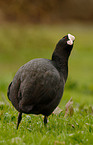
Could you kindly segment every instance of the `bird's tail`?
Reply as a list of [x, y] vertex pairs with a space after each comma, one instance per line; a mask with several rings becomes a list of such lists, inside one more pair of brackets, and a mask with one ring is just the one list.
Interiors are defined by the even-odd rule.
[[12, 82], [11, 82], [8, 87], [7, 94], [9, 100], [10, 100], [9, 96], [10, 92], [10, 88], [12, 84]]

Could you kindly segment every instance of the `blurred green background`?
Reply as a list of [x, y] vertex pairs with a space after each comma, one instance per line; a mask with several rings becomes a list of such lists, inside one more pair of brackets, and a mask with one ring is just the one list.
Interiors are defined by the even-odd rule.
[[69, 59], [69, 73], [68, 80], [66, 84], [66, 89], [67, 89], [64, 94], [63, 100], [62, 102], [66, 103], [65, 100], [67, 101], [71, 96], [75, 99], [76, 102], [79, 101], [79, 103], [85, 103], [92, 104], [93, 88], [93, 39], [93, 30], [92, 25], [85, 26], [78, 24], [72, 25], [74, 24], [68, 25], [52, 25], [54, 26], [48, 25], [24, 25], [26, 26], [14, 25], [9, 24], [0, 27], [0, 97], [2, 101], [2, 95], [3, 93], [6, 97], [7, 88], [9, 83], [13, 78], [16, 72], [19, 68], [22, 65], [28, 61], [35, 58], [51, 58], [51, 56], [57, 42], [65, 35], [69, 33], [73, 34], [76, 38], [73, 49], [71, 55]]

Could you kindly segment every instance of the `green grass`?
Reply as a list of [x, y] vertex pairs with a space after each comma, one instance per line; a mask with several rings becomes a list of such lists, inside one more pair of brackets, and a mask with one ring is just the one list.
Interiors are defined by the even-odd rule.
[[[93, 108], [92, 110], [93, 103], [93, 27], [89, 26], [84, 26], [76, 24], [72, 26], [57, 25], [59, 26], [46, 26], [42, 25], [36, 26], [31, 25], [25, 26], [10, 25], [0, 26], [0, 145], [8, 145], [12, 144], [14, 145], [18, 144], [27, 145], [83, 145], [93, 145]], [[16, 129], [16, 125], [18, 113], [11, 104], [8, 100], [6, 95], [7, 91], [8, 84], [10, 83], [19, 67], [28, 61], [34, 58], [41, 58], [39, 57], [47, 58], [51, 58], [52, 53], [58, 40], [68, 33], [74, 34], [76, 38], [74, 47], [69, 60], [69, 76], [65, 88], [64, 94], [59, 106], [64, 111], [57, 115], [52, 114], [48, 119], [49, 121], [46, 128], [43, 124], [43, 116], [41, 115], [37, 116], [33, 115], [24, 115], [18, 131]], [[72, 96], [73, 101], [74, 113], [72, 117], [68, 116], [69, 117], [64, 118], [65, 110], [65, 105]]]

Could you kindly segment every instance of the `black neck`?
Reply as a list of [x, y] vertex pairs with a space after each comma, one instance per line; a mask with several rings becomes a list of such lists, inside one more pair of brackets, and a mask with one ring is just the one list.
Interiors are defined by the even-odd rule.
[[52, 60], [54, 64], [58, 71], [59, 71], [60, 75], [63, 75], [65, 80], [65, 82], [66, 82], [68, 74], [68, 60], [65, 59], [63, 55], [63, 57], [56, 56], [58, 55], [53, 54], [52, 56]]
[[61, 76], [62, 75], [63, 75], [66, 82], [67, 79], [68, 73], [68, 59], [70, 55], [73, 45], [67, 45], [67, 41], [66, 43], [64, 42], [66, 41], [60, 40], [56, 46], [56, 47], [53, 53], [52, 58], [53, 63], [59, 72]]

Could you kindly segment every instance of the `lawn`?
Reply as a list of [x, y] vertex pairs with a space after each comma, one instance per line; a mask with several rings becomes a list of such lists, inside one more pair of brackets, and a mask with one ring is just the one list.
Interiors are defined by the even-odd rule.
[[[0, 145], [9, 145], [11, 144], [16, 145], [18, 144], [23, 145], [93, 145], [93, 27], [90, 25], [83, 26], [85, 25], [74, 24], [76, 25], [60, 25], [56, 26], [34, 25], [19, 26], [17, 25], [8, 25], [0, 26]], [[69, 59], [69, 75], [66, 84], [63, 97], [59, 105], [62, 110], [59, 114], [52, 114], [48, 119], [48, 123], [46, 127], [44, 127], [43, 122], [43, 116], [41, 115], [38, 116], [34, 115], [23, 115], [22, 121], [18, 130], [16, 130], [16, 125], [18, 113], [7, 99], [7, 89], [8, 85], [12, 80], [15, 74], [19, 67], [30, 60], [34, 58], [51, 58], [51, 56], [56, 44], [62, 37], [69, 33], [73, 34], [76, 38], [73, 50]], [[69, 113], [66, 118], [64, 117], [65, 113], [65, 109], [66, 103], [70, 100], [71, 96], [73, 100], [73, 104], [72, 106], [74, 110], [74, 113], [71, 117]]]

